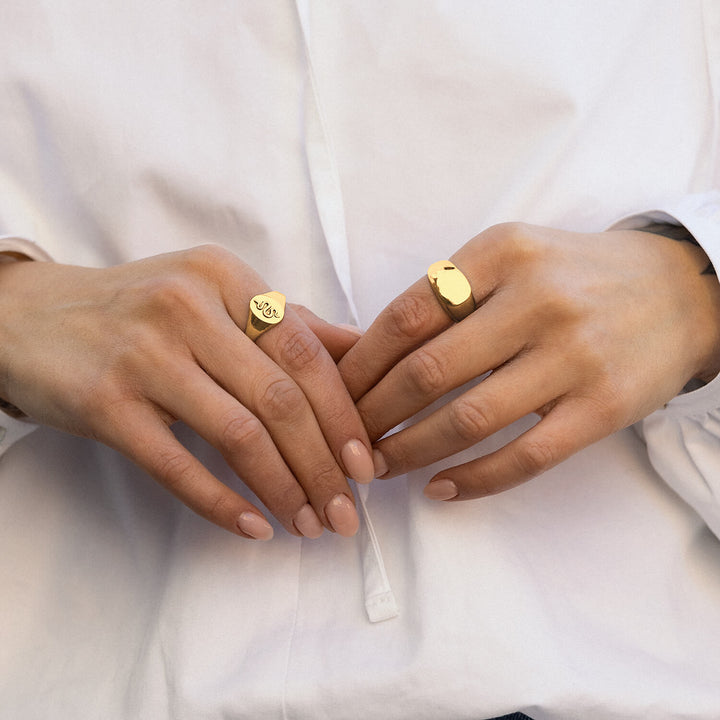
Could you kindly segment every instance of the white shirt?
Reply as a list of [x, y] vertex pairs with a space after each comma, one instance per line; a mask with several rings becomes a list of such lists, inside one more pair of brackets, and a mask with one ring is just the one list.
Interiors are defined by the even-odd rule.
[[[115, 1], [96, 3], [6, 2], [0, 60], [0, 232], [33, 238], [58, 261], [101, 266], [212, 241], [232, 249], [286, 295], [331, 320], [369, 324], [388, 301], [481, 229], [505, 219], [577, 230], [600, 230], [626, 214], [658, 210], [688, 226], [720, 268], [719, 158], [720, 6], [716, 1], [553, 2], [347, 3]], [[243, 542], [188, 512], [113, 450], [43, 428], [13, 444], [0, 461], [0, 718], [54, 718], [485, 718], [521, 709], [535, 719], [718, 718], [720, 706], [720, 543], [720, 432], [720, 381], [680, 397], [642, 423], [646, 445], [631, 429], [612, 435], [519, 489], [479, 501], [449, 505], [427, 501], [420, 492], [434, 468], [371, 486], [366, 503], [380, 554], [365, 529], [357, 539], [300, 540], [277, 531], [271, 544]], [[216, 453], [184, 427], [177, 432], [219, 478], [247, 493]], [[462, 460], [498, 447], [533, 421], [528, 418], [460, 456]]]

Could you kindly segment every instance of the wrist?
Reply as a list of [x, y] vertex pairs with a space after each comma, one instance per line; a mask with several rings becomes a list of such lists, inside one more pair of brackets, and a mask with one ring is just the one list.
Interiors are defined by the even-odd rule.
[[[0, 271], [4, 270], [2, 266], [18, 263], [37, 261], [43, 262], [52, 261], [50, 255], [37, 245], [28, 239], [15, 236], [0, 236]], [[5, 382], [8, 371], [0, 366], [0, 411], [16, 419], [23, 419], [28, 416], [5, 398], [6, 391]], [[2, 272], [0, 272], [0, 295], [3, 293]]]
[[637, 228], [637, 230], [671, 239], [680, 243], [686, 243], [688, 251], [697, 256], [699, 275], [693, 276], [694, 291], [689, 293], [688, 314], [688, 322], [694, 321], [694, 328], [691, 334], [691, 347], [695, 354], [695, 370], [691, 379], [703, 383], [708, 383], [720, 373], [720, 286], [714, 266], [702, 247], [686, 227], [682, 225], [658, 222]]

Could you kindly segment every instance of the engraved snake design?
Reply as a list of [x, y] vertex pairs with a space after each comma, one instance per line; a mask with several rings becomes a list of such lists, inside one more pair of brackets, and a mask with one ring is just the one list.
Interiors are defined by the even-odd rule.
[[269, 319], [273, 318], [280, 319], [281, 316], [277, 309], [273, 306], [271, 302], [267, 300], [253, 300], [258, 310], [265, 318]]

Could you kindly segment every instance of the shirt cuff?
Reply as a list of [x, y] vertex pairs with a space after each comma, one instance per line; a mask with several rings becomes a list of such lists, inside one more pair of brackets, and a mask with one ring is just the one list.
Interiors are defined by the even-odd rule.
[[0, 235], [0, 262], [8, 262], [20, 260], [25, 260], [44, 261], [51, 262], [52, 258], [48, 253], [35, 243], [25, 238], [16, 236], [6, 235]]
[[[610, 226], [607, 230], [625, 230], [640, 229], [655, 223], [676, 225], [685, 227], [708, 257], [714, 268], [720, 269], [720, 191], [711, 191], [706, 193], [687, 195], [677, 200], [664, 203], [662, 209], [654, 209], [624, 217]], [[689, 411], [702, 412], [720, 408], [720, 375], [710, 382], [697, 388], [697, 382], [692, 390], [679, 396], [669, 403], [666, 409], [676, 409], [682, 414]]]
[[[635, 426], [645, 441], [652, 465], [665, 482], [698, 513], [708, 527], [720, 538], [720, 375], [704, 386], [677, 396], [663, 408], [654, 412]], [[716, 269], [720, 269], [720, 192], [715, 191], [699, 195], [691, 195], [657, 209], [625, 218], [613, 225], [611, 229], [639, 229], [653, 223], [666, 223], [684, 226], [703, 249]]]
[[[32, 261], [51, 262], [53, 258], [38, 245], [28, 239], [16, 236], [6, 235], [0, 235], [0, 262]], [[0, 409], [0, 457], [13, 444], [37, 428], [36, 424], [26, 419], [13, 417]]]
[[608, 228], [609, 230], [640, 229], [654, 223], [664, 223], [684, 226], [703, 249], [715, 268], [720, 268], [720, 191], [713, 191], [705, 193], [689, 195], [663, 205], [663, 207], [628, 216], [616, 222]]

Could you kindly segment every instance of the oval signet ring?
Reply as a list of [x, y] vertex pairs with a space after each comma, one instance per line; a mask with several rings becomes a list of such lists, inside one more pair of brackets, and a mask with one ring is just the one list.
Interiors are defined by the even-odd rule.
[[446, 260], [433, 263], [428, 269], [428, 279], [435, 295], [441, 305], [453, 321], [458, 322], [472, 313], [476, 308], [469, 281], [465, 276], [452, 262]]
[[286, 299], [283, 294], [275, 291], [269, 291], [269, 292], [257, 295], [250, 300], [247, 324], [246, 323], [245, 333], [251, 340], [256, 341], [259, 336], [275, 325], [282, 321], [284, 315]]

